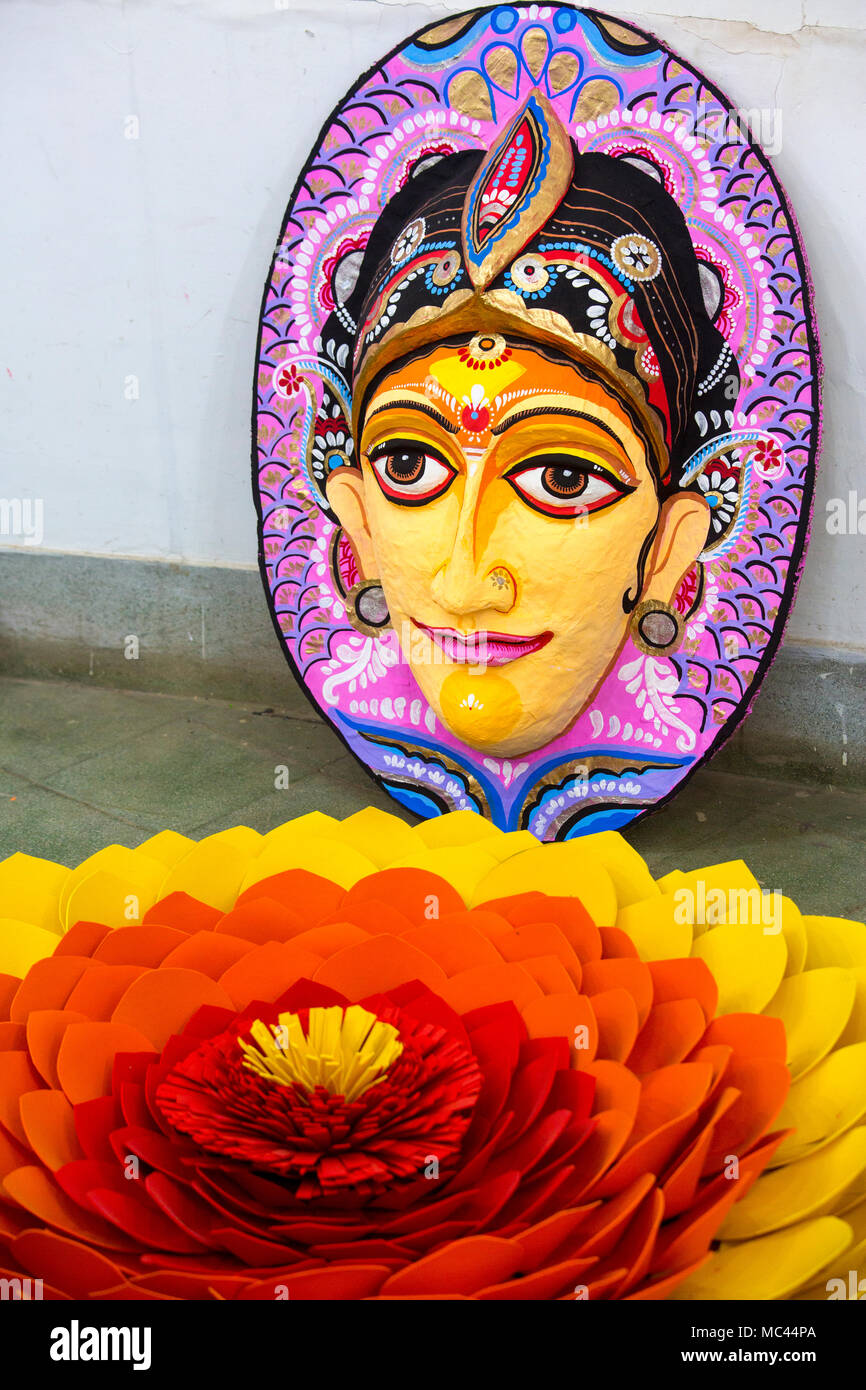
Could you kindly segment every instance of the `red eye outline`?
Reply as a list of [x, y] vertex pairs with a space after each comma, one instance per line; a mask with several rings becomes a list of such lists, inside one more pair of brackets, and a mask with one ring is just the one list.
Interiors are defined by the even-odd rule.
[[[544, 515], [560, 519], [571, 519], [607, 508], [635, 490], [614, 481], [608, 473], [587, 460], [572, 455], [546, 455], [525, 460], [511, 468], [503, 477], [512, 487], [525, 504]], [[529, 493], [517, 480], [528, 472], [539, 473], [554, 467], [569, 468], [582, 474], [588, 480], [594, 480], [607, 486], [610, 495], [585, 501], [586, 489], [574, 499], [573, 505], [557, 505], [551, 493], [551, 501], [548, 505], [537, 496]]]
[[[380, 443], [368, 452], [367, 458], [382, 493], [388, 500], [402, 506], [424, 506], [446, 493], [458, 472], [430, 446], [418, 440], [396, 439]], [[400, 452], [419, 454], [423, 456], [425, 465], [429, 462], [439, 465], [447, 474], [425, 492], [409, 494], [406, 486], [398, 485], [388, 478], [380, 467], [390, 457]]]

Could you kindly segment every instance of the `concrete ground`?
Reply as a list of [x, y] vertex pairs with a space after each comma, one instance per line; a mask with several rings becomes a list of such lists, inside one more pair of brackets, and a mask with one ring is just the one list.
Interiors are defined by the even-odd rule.
[[[379, 789], [297, 691], [286, 708], [109, 689], [73, 683], [4, 679], [0, 681], [0, 858], [19, 850], [72, 865], [110, 842], [134, 847], [158, 829], [169, 828], [197, 837], [241, 823], [262, 831], [314, 808], [342, 818], [371, 803], [414, 820]], [[744, 858], [766, 890], [779, 889], [807, 912], [866, 919], [866, 792], [726, 772], [725, 753], [709, 768], [699, 772], [673, 802], [626, 833], [657, 875], [677, 867], [687, 870], [735, 858]], [[275, 766], [289, 767], [289, 788], [274, 790]]]

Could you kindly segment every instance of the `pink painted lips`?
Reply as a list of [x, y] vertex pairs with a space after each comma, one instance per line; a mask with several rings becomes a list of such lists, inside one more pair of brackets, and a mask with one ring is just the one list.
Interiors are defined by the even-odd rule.
[[549, 630], [530, 638], [487, 631], [477, 631], [470, 633], [461, 633], [453, 629], [431, 627], [413, 619], [413, 624], [428, 635], [450, 662], [479, 666], [502, 666], [542, 648], [551, 640], [553, 634]]

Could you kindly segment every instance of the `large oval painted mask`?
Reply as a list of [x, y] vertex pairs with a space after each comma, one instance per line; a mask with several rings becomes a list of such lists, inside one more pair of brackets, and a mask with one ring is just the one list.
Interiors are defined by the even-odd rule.
[[819, 422], [818, 352], [805, 263], [794, 220], [766, 156], [716, 89], [646, 33], [567, 6], [497, 7], [451, 19], [419, 33], [364, 76], [326, 123], [291, 198], [264, 296], [256, 377], [254, 463], [262, 569], [275, 624], [298, 680], [357, 757], [391, 795], [422, 817], [469, 807], [507, 829], [526, 828], [545, 841], [623, 825], [667, 799], [741, 721], [779, 642], [801, 565], [809, 520]]

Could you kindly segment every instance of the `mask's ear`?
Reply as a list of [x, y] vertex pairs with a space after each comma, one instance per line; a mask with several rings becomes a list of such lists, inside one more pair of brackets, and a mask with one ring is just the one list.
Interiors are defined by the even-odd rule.
[[341, 526], [350, 541], [360, 569], [362, 579], [377, 578], [377, 568], [365, 503], [365, 484], [360, 470], [355, 468], [338, 468], [330, 473], [326, 486], [328, 503], [338, 518]]
[[651, 567], [648, 567], [642, 598], [650, 598], [668, 604], [672, 602], [683, 577], [701, 553], [706, 543], [710, 520], [710, 507], [699, 494], [684, 491], [676, 494], [665, 502], [661, 509], [659, 530], [656, 539]]

